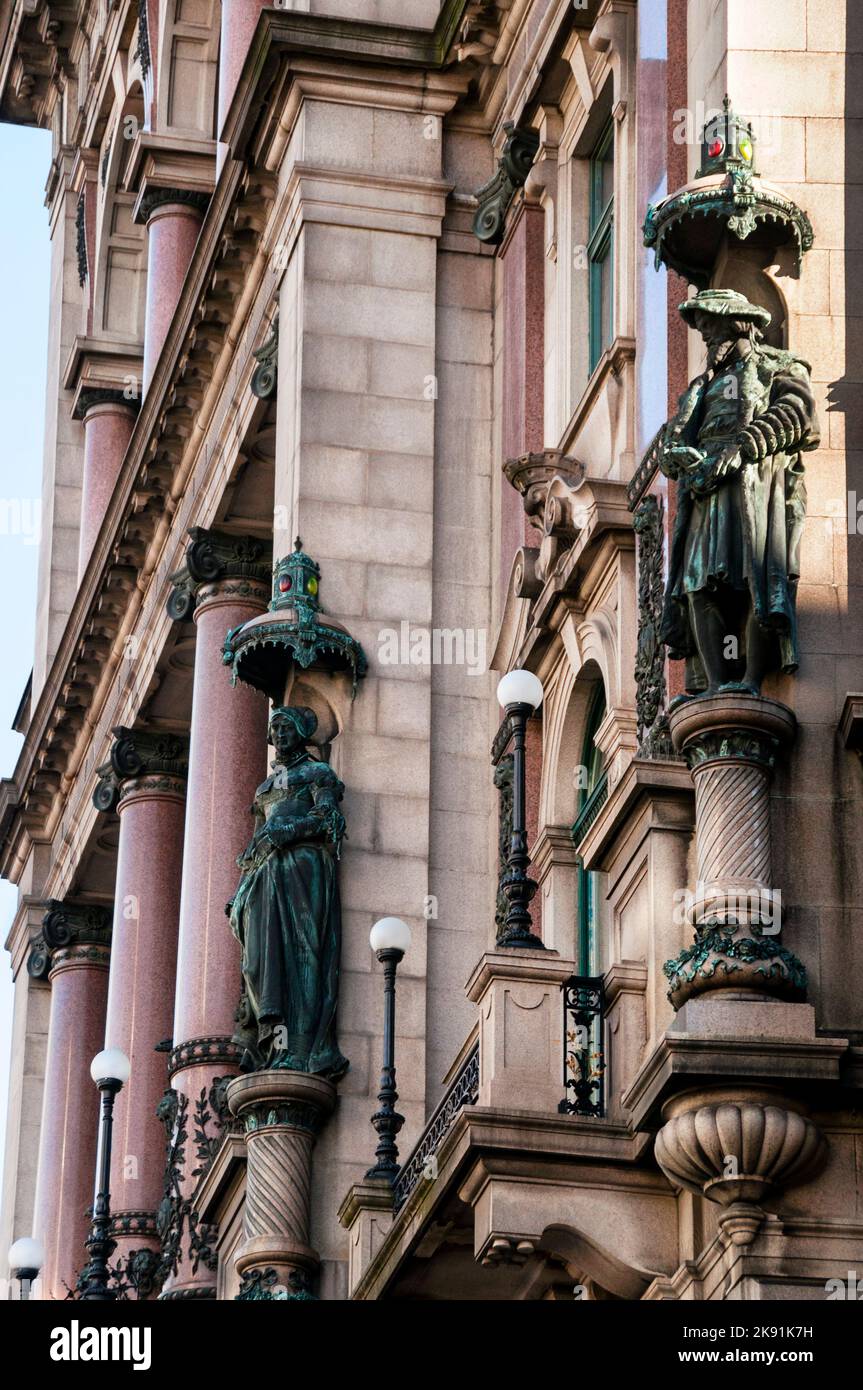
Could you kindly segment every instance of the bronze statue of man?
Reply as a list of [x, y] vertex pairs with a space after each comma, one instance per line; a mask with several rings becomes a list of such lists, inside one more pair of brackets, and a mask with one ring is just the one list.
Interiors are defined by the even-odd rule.
[[231, 928], [241, 943], [244, 990], [238, 1039], [247, 1047], [242, 1069], [286, 1068], [338, 1079], [350, 1065], [337, 1046], [336, 1026], [341, 928], [341, 915], [336, 862], [346, 823], [338, 807], [345, 788], [327, 762], [312, 756], [308, 747], [318, 723], [314, 711], [305, 707], [276, 707], [270, 716], [270, 738], [276, 753], [273, 772], [257, 790], [255, 801], [256, 828], [249, 846], [237, 861], [243, 876], [230, 908]]
[[766, 674], [797, 669], [796, 593], [806, 496], [801, 453], [818, 447], [819, 435], [808, 364], [790, 352], [770, 347], [761, 340], [771, 315], [733, 290], [709, 288], [679, 306], [684, 322], [700, 331], [707, 348], [707, 370], [689, 385], [664, 433], [660, 458], [661, 471], [677, 482], [677, 508], [660, 636], [673, 659], [686, 659], [686, 690], [689, 696], [729, 691], [759, 694]]

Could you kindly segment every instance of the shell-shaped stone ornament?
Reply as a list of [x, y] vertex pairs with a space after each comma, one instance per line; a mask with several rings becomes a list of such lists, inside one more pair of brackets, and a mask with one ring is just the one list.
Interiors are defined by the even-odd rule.
[[722, 1100], [712, 1103], [686, 1103], [678, 1110], [681, 1098], [669, 1108], [673, 1112], [656, 1137], [655, 1155], [660, 1168], [673, 1183], [699, 1193], [726, 1207], [735, 1202], [759, 1202], [772, 1189], [803, 1181], [817, 1169], [826, 1154], [826, 1142], [815, 1124], [798, 1110], [770, 1102]]

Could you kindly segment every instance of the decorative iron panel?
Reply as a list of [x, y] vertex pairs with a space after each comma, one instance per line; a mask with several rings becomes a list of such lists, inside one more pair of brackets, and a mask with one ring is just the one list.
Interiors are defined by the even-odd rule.
[[605, 1109], [604, 1080], [605, 1066], [603, 1042], [604, 994], [602, 976], [588, 977], [573, 976], [563, 984], [564, 1030], [564, 1083], [566, 1094], [559, 1104], [560, 1113], [602, 1119]]

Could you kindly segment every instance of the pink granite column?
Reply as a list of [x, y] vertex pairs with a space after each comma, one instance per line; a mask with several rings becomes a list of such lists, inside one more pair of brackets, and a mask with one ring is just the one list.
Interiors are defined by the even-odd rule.
[[41, 1279], [43, 1299], [66, 1299], [86, 1261], [85, 1241], [89, 1228], [87, 1213], [93, 1197], [100, 1095], [90, 1076], [90, 1062], [103, 1046], [110, 949], [110, 913], [104, 908], [53, 903], [44, 921], [44, 939], [36, 942], [27, 965], [31, 976], [50, 979], [52, 993], [43, 1100], [33, 1234], [42, 1242], [46, 1254]]
[[79, 538], [78, 573], [79, 584], [86, 567], [113, 494], [133, 428], [136, 412], [134, 407], [124, 401], [121, 392], [101, 391], [89, 393], [83, 391], [78, 413], [83, 413], [84, 435], [84, 457]]
[[[257, 23], [260, 14], [267, 4], [267, 0], [222, 0], [221, 11], [218, 98], [216, 136], [220, 136]], [[229, 147], [220, 142], [217, 147], [217, 178], [228, 155]]]
[[156, 1276], [161, 1254], [155, 1219], [165, 1188], [165, 1135], [156, 1114], [167, 1085], [166, 1057], [155, 1049], [171, 1040], [184, 828], [187, 748], [185, 739], [134, 732], [113, 755], [121, 767], [128, 766], [130, 752], [141, 761], [141, 774], [119, 781], [120, 832], [105, 1046], [120, 1048], [131, 1060], [131, 1076], [115, 1103], [111, 1183], [112, 1231], [118, 1245], [111, 1265], [120, 1262], [130, 1297], [146, 1297], [157, 1291]]
[[[246, 686], [232, 687], [220, 653], [227, 632], [265, 610], [270, 595], [269, 556], [262, 542], [195, 529], [187, 555], [187, 590], [197, 629], [176, 994], [171, 1074], [180, 1109], [191, 1134], [196, 1111], [209, 1140], [218, 1142], [227, 1114], [223, 1083], [238, 1072], [239, 1048], [231, 1041], [241, 989], [240, 954], [224, 911], [238, 884], [237, 856], [247, 845], [254, 827], [251, 808], [255, 793], [266, 773], [268, 703], [265, 697]], [[176, 1270], [166, 1286], [164, 1298], [213, 1297], [213, 1270], [189, 1249], [194, 1222], [184, 1236]], [[194, 1192], [195, 1151], [189, 1144], [180, 1189], [190, 1201]], [[182, 602], [168, 611], [183, 612]]]
[[148, 231], [148, 268], [143, 377], [142, 390], [146, 393], [173, 320], [199, 234], [206, 200], [206, 196], [175, 189], [150, 190], [143, 201], [138, 217], [146, 220]]

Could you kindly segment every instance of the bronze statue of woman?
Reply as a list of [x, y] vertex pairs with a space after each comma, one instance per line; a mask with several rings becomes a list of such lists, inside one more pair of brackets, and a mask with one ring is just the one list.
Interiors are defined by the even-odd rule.
[[247, 1032], [241, 1036], [247, 1050], [243, 1069], [286, 1068], [338, 1079], [350, 1065], [337, 1046], [336, 1027], [341, 925], [336, 863], [346, 823], [338, 807], [345, 788], [328, 763], [312, 756], [307, 747], [318, 724], [314, 711], [305, 707], [276, 707], [270, 716], [270, 738], [277, 755], [272, 774], [257, 790], [254, 806], [257, 826], [249, 846], [237, 861], [243, 877], [230, 907], [231, 928], [241, 944]]

